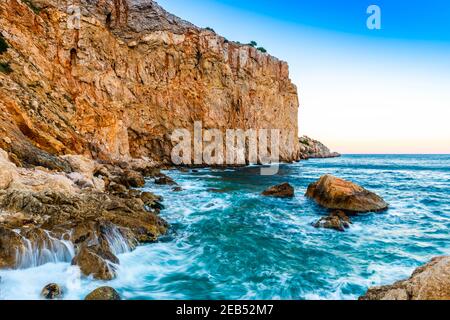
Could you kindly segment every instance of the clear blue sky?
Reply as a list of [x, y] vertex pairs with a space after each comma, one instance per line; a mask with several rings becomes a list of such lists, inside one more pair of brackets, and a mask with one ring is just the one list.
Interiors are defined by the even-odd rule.
[[[384, 0], [334, 1], [316, 0], [312, 1], [272, 0], [158, 0], [159, 4], [169, 11], [201, 27], [211, 27], [228, 39], [243, 42], [256, 41], [273, 55], [289, 62], [291, 78], [299, 88], [300, 104], [299, 126], [300, 132], [322, 140], [340, 152], [383, 153], [450, 153], [450, 67], [450, 0]], [[381, 7], [381, 30], [369, 30], [366, 26], [367, 15], [366, 10], [371, 3]]]

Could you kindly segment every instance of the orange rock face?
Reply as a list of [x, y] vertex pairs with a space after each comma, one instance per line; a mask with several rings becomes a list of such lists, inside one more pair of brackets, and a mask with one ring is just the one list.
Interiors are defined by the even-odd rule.
[[[81, 15], [79, 29], [71, 27], [68, 22], [73, 17], [67, 13], [68, 3], [54, 0], [33, 0], [34, 5], [41, 10], [34, 10], [19, 0], [9, 0], [0, 2], [0, 18], [1, 34], [10, 48], [0, 56], [0, 61], [9, 63], [13, 71], [8, 74], [0, 72], [0, 147], [17, 156], [19, 162], [65, 169], [66, 163], [55, 162], [46, 154], [82, 154], [92, 158], [121, 160], [145, 156], [157, 160], [168, 161], [173, 144], [169, 136], [175, 128], [192, 129], [194, 121], [202, 121], [204, 128], [278, 129], [282, 129], [282, 142], [290, 135], [297, 137], [297, 119], [298, 105], [297, 88], [290, 82], [287, 64], [252, 47], [230, 42], [213, 32], [198, 28], [166, 12], [152, 1], [132, 0], [114, 1], [110, 0], [80, 1]], [[289, 149], [286, 143], [281, 143], [280, 160], [288, 161], [297, 160], [299, 151], [298, 140]]]

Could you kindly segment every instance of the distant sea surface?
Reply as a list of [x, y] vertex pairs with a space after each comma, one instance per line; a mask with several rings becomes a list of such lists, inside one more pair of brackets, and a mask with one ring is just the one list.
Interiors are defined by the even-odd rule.
[[[156, 186], [150, 180], [145, 189], [163, 195], [166, 208], [160, 215], [171, 224], [170, 232], [157, 243], [141, 246], [137, 250], [119, 255], [121, 261], [117, 279], [106, 283], [80, 277], [79, 270], [66, 262], [48, 264], [35, 268], [23, 270], [0, 271], [0, 299], [37, 299], [43, 286], [51, 282], [61, 283], [66, 289], [65, 299], [81, 299], [92, 290], [103, 284], [115, 287], [125, 299], [356, 299], [371, 286], [391, 283], [410, 276], [412, 271], [435, 256], [450, 255], [450, 155], [345, 155], [340, 158], [311, 160], [293, 164], [282, 165], [277, 176], [261, 176], [259, 166], [225, 170], [203, 169], [196, 172], [167, 171], [184, 190], [174, 193], [169, 186]], [[308, 185], [327, 173], [350, 180], [382, 196], [390, 205], [390, 209], [382, 213], [372, 213], [351, 218], [354, 224], [345, 232], [315, 228], [310, 225], [328, 212], [303, 196]], [[294, 186], [296, 193], [294, 199], [279, 199], [260, 196], [264, 188], [287, 181]]]

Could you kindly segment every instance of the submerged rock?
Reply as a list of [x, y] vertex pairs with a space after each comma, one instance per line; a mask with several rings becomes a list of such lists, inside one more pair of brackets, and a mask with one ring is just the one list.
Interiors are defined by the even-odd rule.
[[262, 191], [262, 195], [266, 196], [279, 197], [281, 198], [292, 197], [294, 196], [294, 188], [288, 183], [284, 183], [279, 185], [273, 186], [267, 189], [263, 192]]
[[323, 217], [313, 224], [313, 226], [317, 228], [321, 228], [334, 229], [342, 232], [350, 226], [351, 222], [348, 216], [342, 211], [333, 211], [329, 216], [325, 217]]
[[173, 186], [172, 191], [176, 192], [180, 192], [184, 190], [180, 187], [178, 186], [175, 187], [174, 188]]
[[396, 282], [392, 285], [388, 285], [370, 288], [365, 295], [360, 297], [359, 300], [450, 300], [450, 256], [444, 256], [435, 258], [425, 265], [418, 268], [414, 271], [409, 279]]
[[106, 286], [104, 286], [96, 289], [87, 295], [84, 300], [121, 300], [121, 298], [119, 294], [114, 288]]
[[320, 205], [328, 209], [343, 210], [347, 213], [353, 213], [374, 212], [386, 210], [388, 208], [388, 204], [379, 196], [351, 182], [329, 175], [324, 175], [316, 182], [309, 185], [306, 194], [306, 196], [315, 200]]
[[52, 283], [47, 285], [42, 289], [41, 294], [41, 296], [45, 299], [51, 300], [55, 299], [59, 299], [62, 298], [63, 294], [63, 292], [61, 288], [58, 284]]

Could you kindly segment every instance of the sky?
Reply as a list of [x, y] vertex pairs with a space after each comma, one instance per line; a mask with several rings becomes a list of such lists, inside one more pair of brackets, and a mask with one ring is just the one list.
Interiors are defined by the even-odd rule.
[[[298, 86], [300, 105], [298, 120], [300, 135], [307, 135], [323, 142], [333, 150], [343, 153], [450, 153], [450, 0], [362, 0], [348, 1], [258, 0], [160, 0], [156, 1], [170, 12], [201, 27], [211, 27], [218, 33], [231, 40], [247, 43], [254, 40], [271, 54], [289, 63], [291, 80]], [[381, 30], [368, 30], [366, 22], [369, 16], [366, 9], [371, 5], [378, 5], [381, 13]]]

